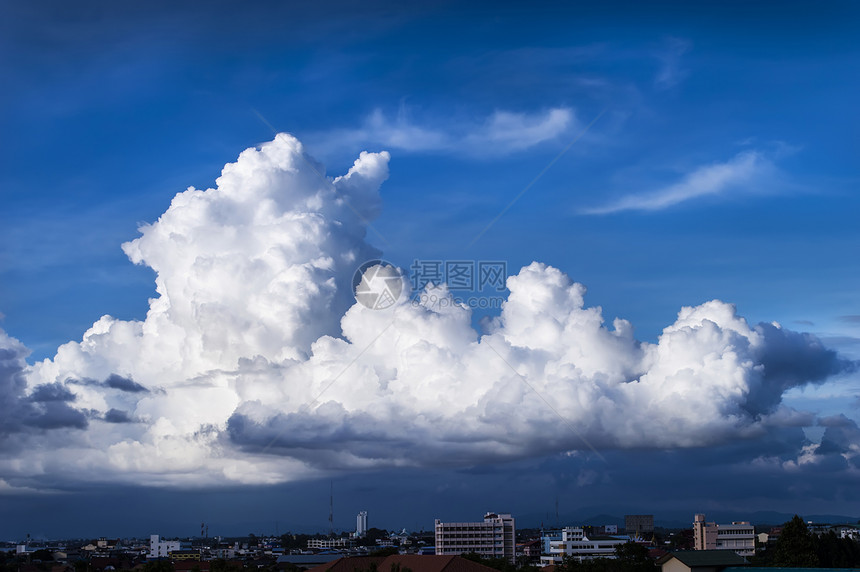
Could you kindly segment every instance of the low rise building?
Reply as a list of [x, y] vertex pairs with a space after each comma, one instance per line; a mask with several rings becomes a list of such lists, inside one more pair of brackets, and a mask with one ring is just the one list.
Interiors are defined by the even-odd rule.
[[755, 529], [748, 521], [737, 521], [730, 524], [717, 524], [713, 522], [705, 522], [705, 514], [695, 514], [693, 526], [694, 538], [694, 550], [731, 550], [741, 556], [752, 556], [755, 552]]
[[169, 558], [170, 552], [179, 551], [186, 547], [190, 547], [190, 544], [182, 542], [178, 540], [172, 541], [162, 541], [159, 535], [155, 534], [150, 536], [150, 546], [148, 556], [149, 559]]
[[350, 548], [350, 541], [346, 538], [336, 538], [332, 539], [309, 539], [306, 546], [310, 549], [335, 549]]
[[597, 558], [608, 558], [612, 559], [616, 558], [615, 548], [620, 544], [625, 544], [630, 539], [598, 535], [588, 536], [582, 527], [566, 527], [561, 532], [561, 540], [548, 540], [549, 548], [541, 556], [541, 566], [545, 566], [561, 564], [565, 558], [572, 558], [580, 562]]
[[559, 530], [541, 530], [541, 550], [542, 554], [549, 554], [551, 550], [551, 543], [563, 540], [562, 539], [562, 530], [558, 529]]

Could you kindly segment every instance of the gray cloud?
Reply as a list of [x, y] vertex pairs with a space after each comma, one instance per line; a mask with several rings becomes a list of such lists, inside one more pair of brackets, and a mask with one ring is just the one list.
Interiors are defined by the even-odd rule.
[[117, 374], [111, 374], [103, 383], [104, 386], [109, 388], [118, 389], [122, 391], [133, 393], [145, 393], [150, 391], [147, 388], [135, 382], [129, 377], [123, 377]]
[[836, 352], [825, 347], [819, 338], [809, 333], [799, 333], [766, 323], [761, 323], [754, 329], [765, 338], [758, 356], [764, 372], [761, 383], [753, 386], [747, 399], [747, 403], [752, 413], [762, 413], [771, 411], [780, 404], [783, 395], [788, 389], [809, 383], [820, 383], [837, 374], [856, 371], [858, 363], [839, 357]]
[[28, 411], [23, 420], [24, 425], [35, 428], [48, 430], [55, 429], [71, 428], [76, 429], [86, 429], [88, 426], [88, 421], [85, 414], [62, 401], [50, 401], [41, 403], [39, 407]]
[[128, 412], [112, 408], [105, 413], [104, 417], [104, 421], [111, 423], [119, 424], [126, 423], [134, 423], [135, 421], [129, 414]]
[[70, 402], [75, 400], [75, 395], [67, 388], [62, 384], [56, 383], [44, 384], [36, 386], [29, 396], [30, 400], [37, 402], [46, 402], [57, 401]]

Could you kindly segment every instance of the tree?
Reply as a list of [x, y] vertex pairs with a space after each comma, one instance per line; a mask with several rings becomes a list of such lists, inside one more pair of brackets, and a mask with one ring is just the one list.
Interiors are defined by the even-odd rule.
[[653, 560], [649, 556], [648, 549], [643, 545], [633, 542], [627, 542], [625, 543], [616, 545], [615, 549], [616, 557], [615, 563], [617, 563], [618, 567], [625, 572], [653, 572], [655, 567]]
[[170, 561], [164, 560], [154, 560], [145, 564], [143, 568], [143, 572], [174, 572], [174, 567]]
[[817, 552], [820, 566], [830, 568], [852, 568], [860, 564], [860, 548], [856, 542], [850, 539], [838, 537], [832, 529], [818, 538], [817, 547]]
[[773, 547], [772, 565], [778, 567], [815, 567], [819, 566], [816, 537], [809, 531], [807, 526], [799, 516], [795, 515], [791, 520], [785, 523], [782, 531]]
[[45, 549], [39, 549], [34, 552], [31, 556], [32, 560], [37, 560], [45, 562], [53, 561], [53, 552], [49, 550]]
[[223, 559], [213, 559], [210, 563], [210, 572], [241, 572], [241, 567], [238, 563], [230, 561]]

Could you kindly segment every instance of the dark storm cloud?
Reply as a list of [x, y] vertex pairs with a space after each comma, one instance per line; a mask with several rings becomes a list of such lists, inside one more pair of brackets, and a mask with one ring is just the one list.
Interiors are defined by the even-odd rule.
[[66, 383], [82, 385], [102, 387], [111, 389], [115, 389], [129, 393], [149, 393], [150, 390], [134, 381], [130, 376], [122, 376], [112, 372], [105, 380], [100, 382], [96, 380], [87, 378], [83, 379], [67, 379]]
[[106, 387], [116, 389], [131, 393], [140, 393], [149, 392], [149, 390], [143, 386], [135, 382], [129, 377], [124, 377], [117, 374], [112, 374], [102, 383]]
[[4, 347], [0, 347], [0, 437], [6, 437], [28, 431], [60, 429], [65, 428], [84, 429], [89, 425], [84, 413], [68, 405], [75, 400], [75, 395], [60, 383], [43, 384], [36, 386], [29, 395], [25, 395], [26, 385], [24, 374], [26, 365], [25, 359], [29, 352], [18, 341], [6, 337]]
[[30, 395], [30, 400], [37, 402], [44, 402], [57, 401], [70, 402], [75, 400], [75, 395], [62, 384], [56, 382], [49, 384], [43, 384], [36, 387]]
[[132, 423], [136, 421], [130, 416], [128, 412], [116, 409], [110, 409], [105, 413], [104, 420], [109, 423], [114, 423], [118, 424], [127, 423]]
[[826, 428], [821, 441], [815, 452], [819, 456], [839, 456], [848, 460], [855, 467], [860, 468], [860, 457], [857, 453], [860, 449], [860, 429], [856, 422], [842, 414], [820, 419], [818, 424]]
[[857, 370], [857, 362], [839, 357], [836, 351], [826, 348], [818, 337], [810, 334], [779, 328], [771, 324], [760, 323], [755, 330], [762, 335], [765, 341], [759, 359], [764, 369], [762, 383], [752, 386], [747, 401], [747, 409], [752, 413], [764, 413], [772, 411], [781, 403], [783, 394], [788, 389], [810, 383], [822, 383], [830, 376]]
[[86, 429], [88, 425], [88, 421], [86, 415], [82, 412], [69, 406], [68, 404], [62, 401], [48, 401], [29, 411], [23, 420], [24, 424], [30, 427], [47, 430], [67, 428], [82, 429]]
[[[590, 503], [630, 510], [637, 507], [650, 513], [686, 508], [691, 514], [713, 505], [740, 515], [757, 510], [827, 511], [846, 510], [843, 503], [860, 501], [860, 490], [856, 488], [857, 469], [835, 449], [846, 449], [853, 438], [826, 446], [828, 453], [808, 455], [810, 445], [799, 429], [795, 431], [778, 431], [758, 440], [706, 448], [642, 451], [610, 451], [605, 453], [605, 462], [589, 455], [559, 456], [543, 461], [536, 471], [552, 477], [552, 483], [544, 487], [555, 491], [572, 506], [581, 507], [585, 498]], [[856, 424], [838, 426], [840, 431], [856, 431]]]
[[0, 436], [17, 431], [20, 425], [19, 417], [21, 408], [21, 397], [26, 387], [26, 380], [23, 373], [25, 364], [24, 360], [28, 353], [24, 347], [20, 345], [11, 344], [9, 348], [0, 346]]

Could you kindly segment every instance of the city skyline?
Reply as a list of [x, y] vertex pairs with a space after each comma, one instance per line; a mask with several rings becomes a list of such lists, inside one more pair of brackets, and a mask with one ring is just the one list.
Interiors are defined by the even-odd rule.
[[57, 536], [134, 524], [148, 530], [200, 521], [228, 526], [325, 522], [334, 494], [334, 515], [345, 523], [367, 509], [371, 525], [430, 526], [435, 518], [467, 522], [491, 509], [539, 520], [541, 514], [661, 514], [753, 512], [860, 515], [860, 264], [858, 172], [853, 146], [860, 123], [851, 94], [857, 87], [859, 7], [847, 2], [740, 5], [729, 3], [638, 5], [439, 3], [410, 7], [390, 2], [293, 4], [216, 2], [207, 10], [158, 2], [142, 5], [12, 1], [0, 29], [0, 78], [4, 82], [0, 183], [0, 538], [28, 533]]

